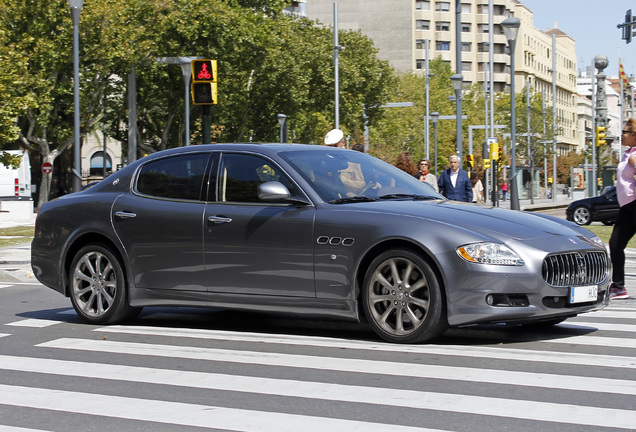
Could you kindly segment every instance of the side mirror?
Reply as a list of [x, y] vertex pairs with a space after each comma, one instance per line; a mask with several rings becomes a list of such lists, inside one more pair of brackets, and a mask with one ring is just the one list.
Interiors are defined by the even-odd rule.
[[290, 198], [290, 193], [288, 189], [281, 183], [277, 181], [270, 181], [262, 184], [258, 186], [257, 190], [257, 194], [258, 198], [262, 201], [269, 202], [284, 202]]

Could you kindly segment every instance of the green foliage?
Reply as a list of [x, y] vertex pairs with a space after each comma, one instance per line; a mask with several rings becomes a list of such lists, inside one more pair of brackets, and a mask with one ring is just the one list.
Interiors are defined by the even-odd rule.
[[21, 155], [13, 155], [9, 153], [2, 151], [0, 151], [0, 164], [15, 169], [17, 169], [20, 165], [22, 157]]
[[[91, 0], [84, 3], [79, 24], [81, 133], [85, 136], [107, 122], [109, 136], [123, 142], [126, 153], [128, 137], [128, 76], [135, 69], [137, 84], [138, 155], [185, 144], [184, 84], [181, 68], [173, 64], [159, 63], [156, 58], [199, 56], [218, 60], [218, 105], [212, 106], [213, 139], [217, 141], [278, 141], [277, 113], [288, 115], [291, 141], [320, 143], [324, 134], [334, 126], [334, 82], [332, 30], [305, 19], [295, 19], [283, 13], [288, 0]], [[73, 28], [67, 0], [0, 0], [0, 64], [4, 72], [0, 79], [0, 146], [25, 147], [42, 154], [42, 159], [51, 162], [73, 145]], [[358, 32], [340, 31], [341, 43], [348, 48], [340, 54], [341, 128], [355, 137], [362, 135], [363, 106], [371, 107], [366, 111], [371, 125], [382, 115], [377, 106], [385, 102], [395, 78], [387, 62], [378, 60], [371, 40]], [[201, 107], [191, 106], [191, 143], [201, 143]], [[40, 186], [40, 202], [46, 202], [46, 187]]]
[[[389, 162], [394, 163], [399, 153], [407, 150], [415, 160], [425, 157], [425, 148], [424, 125], [426, 109], [425, 75], [416, 73], [398, 75], [399, 84], [388, 98], [389, 102], [413, 102], [414, 107], [390, 108], [381, 109], [385, 114], [375, 127], [370, 128], [370, 153]], [[447, 98], [455, 94], [450, 79], [452, 73], [448, 63], [438, 58], [430, 62], [431, 76], [429, 80], [429, 113], [437, 112], [441, 115], [455, 115], [455, 105]], [[447, 121], [438, 121], [438, 166], [443, 167], [447, 162], [447, 157], [454, 152], [455, 144], [455, 122]], [[430, 159], [434, 163], [434, 140], [433, 125], [431, 121], [430, 130]]]

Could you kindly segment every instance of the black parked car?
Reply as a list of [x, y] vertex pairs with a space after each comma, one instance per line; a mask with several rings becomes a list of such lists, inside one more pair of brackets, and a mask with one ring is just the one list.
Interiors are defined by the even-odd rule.
[[602, 241], [583, 227], [552, 217], [446, 200], [425, 184], [389, 164], [360, 152], [322, 146], [291, 144], [216, 144], [184, 147], [155, 153], [131, 164], [88, 189], [43, 204], [39, 212], [31, 251], [33, 272], [43, 284], [69, 297], [78, 315], [89, 323], [104, 325], [131, 319], [145, 306], [192, 306], [328, 317], [367, 322], [384, 339], [394, 342], [422, 342], [438, 336], [448, 327], [482, 323], [528, 323], [555, 324], [575, 315], [607, 306], [610, 262]]
[[577, 200], [570, 204], [566, 210], [566, 219], [574, 222], [580, 225], [587, 225], [594, 221], [599, 221], [607, 225], [613, 224], [619, 211], [619, 204], [617, 200], [615, 185], [605, 188], [603, 195]]

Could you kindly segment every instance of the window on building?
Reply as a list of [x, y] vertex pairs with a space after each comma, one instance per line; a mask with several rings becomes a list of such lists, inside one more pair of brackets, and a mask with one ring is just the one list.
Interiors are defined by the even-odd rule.
[[448, 41], [437, 41], [436, 44], [436, 50], [441, 51], [449, 51], [450, 49], [450, 42]]
[[478, 33], [489, 33], [489, 25], [487, 24], [478, 24], [477, 31], [478, 29]]
[[471, 24], [469, 23], [461, 23], [461, 31], [464, 32], [471, 32]]
[[428, 0], [416, 0], [415, 4], [416, 8], [416, 10], [430, 10], [430, 1]]
[[435, 10], [438, 11], [450, 11], [450, 2], [443, 2], [437, 1], [435, 5]]
[[462, 3], [461, 6], [461, 13], [466, 14], [470, 14], [471, 12], [471, 6], [470, 4], [466, 4]]
[[430, 26], [430, 21], [428, 20], [416, 20], [416, 29], [421, 30], [429, 30]]
[[436, 23], [436, 31], [450, 31], [450, 27], [451, 23], [449, 22], [448, 22], [441, 21]]
[[416, 59], [416, 69], [419, 70], [424, 70], [425, 68], [425, 59]]
[[425, 49], [426, 47], [425, 39], [417, 39], [416, 42], [416, 49]]
[[461, 65], [461, 70], [464, 71], [471, 71], [472, 69], [472, 63], [470, 62], [462, 62]]
[[461, 51], [468, 52], [472, 51], [471, 50], [472, 44], [469, 42], [462, 42], [461, 47]]
[[[90, 163], [90, 175], [99, 175], [103, 174], [104, 168], [104, 164], [103, 151], [97, 151], [91, 156]], [[110, 156], [106, 153], [106, 173], [112, 172], [112, 162]]]
[[488, 14], [489, 12], [489, 8], [488, 4], [479, 4], [481, 5], [477, 5], [477, 13], [480, 14]]

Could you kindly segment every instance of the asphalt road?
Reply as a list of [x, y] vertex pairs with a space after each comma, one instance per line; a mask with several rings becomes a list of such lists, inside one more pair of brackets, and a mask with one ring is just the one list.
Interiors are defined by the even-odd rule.
[[631, 300], [615, 301], [605, 310], [577, 317], [550, 329], [523, 328], [493, 325], [450, 331], [434, 345], [390, 345], [382, 342], [364, 326], [346, 323], [299, 320], [255, 314], [195, 309], [149, 309], [138, 319], [126, 325], [105, 327], [81, 324], [65, 298], [36, 283], [4, 283], [0, 285], [0, 431], [184, 431], [207, 430], [264, 431], [440, 431], [477, 432], [538, 430], [582, 432], [635, 429], [636, 422], [636, 307]]
[[627, 283], [632, 299], [614, 301], [603, 311], [585, 314], [548, 329], [494, 325], [449, 330], [437, 343], [424, 345], [393, 345], [382, 342], [365, 326], [341, 322], [300, 320], [277, 316], [185, 308], [148, 308], [137, 320], [122, 326], [94, 326], [81, 323], [71, 308], [69, 300], [36, 282], [28, 271], [29, 246], [0, 250], [0, 383], [0, 431], [199, 431], [203, 430], [323, 432], [328, 431], [453, 431], [460, 432], [527, 431], [590, 432], [636, 430], [636, 290], [636, 252], [627, 253]]

